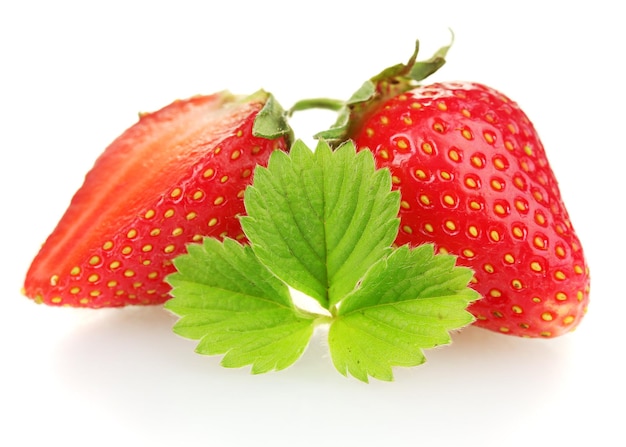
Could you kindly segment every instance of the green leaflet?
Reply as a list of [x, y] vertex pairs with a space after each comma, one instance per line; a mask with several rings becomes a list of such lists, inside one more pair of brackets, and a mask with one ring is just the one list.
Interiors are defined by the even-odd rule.
[[[296, 142], [288, 155], [279, 151], [272, 154], [267, 168], [257, 167], [253, 185], [245, 193], [246, 217], [241, 218], [243, 229], [251, 244], [246, 247], [230, 239], [223, 241], [207, 238], [202, 243], [188, 246], [188, 252], [174, 261], [177, 272], [168, 277], [174, 298], [166, 303], [166, 308], [181, 317], [174, 327], [176, 334], [199, 341], [196, 352], [209, 355], [224, 354], [222, 365], [229, 367], [251, 366], [253, 374], [283, 369], [297, 360], [305, 350], [316, 325], [330, 323], [329, 346], [333, 363], [340, 372], [366, 382], [371, 378], [393, 380], [393, 366], [415, 366], [425, 361], [422, 350], [450, 342], [448, 331], [470, 324], [472, 317], [465, 308], [479, 296], [467, 286], [472, 274], [471, 270], [455, 266], [455, 257], [434, 254], [432, 246], [391, 248], [398, 230], [399, 193], [391, 191], [391, 176], [387, 170], [376, 170], [370, 151], [357, 152], [350, 141], [334, 151], [322, 140], [314, 152], [301, 142]], [[313, 314], [295, 307], [289, 292], [289, 286], [315, 299], [330, 315]]]
[[370, 151], [356, 152], [351, 141], [333, 152], [326, 143], [320, 141], [314, 153], [300, 141], [292, 147], [290, 155], [280, 152], [274, 152], [267, 168], [258, 168], [255, 172], [254, 185], [246, 191], [245, 202], [248, 216], [242, 218], [242, 226], [260, 260], [276, 275], [292, 287], [314, 298], [323, 306], [331, 310], [353, 288], [372, 264], [389, 252], [398, 230], [399, 193], [391, 191], [391, 178], [387, 170], [375, 170], [373, 157]]
[[236, 367], [251, 365], [253, 374], [283, 369], [295, 362], [305, 350], [312, 332], [314, 319], [297, 312], [292, 303], [288, 288], [271, 274], [257, 259], [249, 246], [245, 247], [229, 239], [222, 242], [206, 237], [202, 245], [189, 245], [187, 254], [176, 258], [175, 263], [178, 272], [168, 276], [168, 282], [172, 285], [174, 298], [165, 304], [166, 308], [182, 317], [173, 328], [176, 333], [187, 338], [200, 340], [196, 351], [202, 354], [226, 354], [222, 362], [223, 366]]

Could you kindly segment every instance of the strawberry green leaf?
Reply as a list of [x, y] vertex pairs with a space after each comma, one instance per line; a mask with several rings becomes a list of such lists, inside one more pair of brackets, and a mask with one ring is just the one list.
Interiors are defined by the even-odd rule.
[[206, 238], [203, 243], [188, 246], [188, 254], [176, 258], [174, 262], [178, 272], [168, 276], [167, 280], [173, 288], [172, 293], [174, 297], [164, 305], [167, 309], [182, 317], [174, 326], [174, 333], [199, 341], [196, 352], [208, 355], [225, 354], [221, 363], [227, 367], [240, 367], [252, 364], [252, 373], [260, 373], [287, 368], [298, 359], [305, 349], [312, 334], [314, 318], [298, 311], [293, 305], [287, 286], [271, 274], [258, 260], [249, 246], [243, 246], [228, 238], [223, 243], [211, 238]]
[[264, 265], [285, 283], [317, 300], [321, 305], [330, 310], [346, 295], [351, 292], [370, 266], [389, 253], [398, 230], [399, 195], [391, 190], [391, 177], [387, 170], [376, 170], [371, 152], [363, 151], [356, 153], [354, 145], [350, 141], [333, 152], [325, 142], [320, 141], [314, 153], [299, 140], [293, 146], [289, 155], [278, 151], [272, 154], [267, 168], [258, 167], [255, 172], [254, 184], [245, 191], [246, 216], [240, 220], [255, 253]]
[[434, 255], [432, 245], [422, 245], [412, 250], [405, 246], [395, 250], [391, 255], [372, 266], [356, 289], [339, 306], [338, 313], [329, 330], [329, 346], [333, 362], [339, 372], [345, 375], [350, 374], [360, 380], [367, 382], [369, 376], [381, 380], [393, 380], [392, 366], [416, 366], [426, 361], [422, 350], [450, 343], [449, 331], [460, 328], [472, 322], [474, 317], [466, 310], [469, 303], [477, 299], [479, 295], [467, 286], [473, 274], [470, 269], [455, 266], [455, 258], [448, 255]]

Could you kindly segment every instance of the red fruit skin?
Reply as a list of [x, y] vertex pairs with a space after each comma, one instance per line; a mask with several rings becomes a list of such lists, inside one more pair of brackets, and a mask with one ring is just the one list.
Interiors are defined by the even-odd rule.
[[169, 299], [170, 286], [163, 279], [174, 270], [172, 258], [186, 251], [186, 245], [206, 236], [244, 240], [238, 216], [244, 213], [243, 191], [252, 181], [255, 165], [266, 165], [271, 152], [276, 149], [287, 150], [288, 142], [283, 136], [273, 140], [252, 136], [254, 119], [267, 98], [260, 96], [244, 101], [224, 92], [177, 101], [154, 113], [145, 114], [109, 146], [97, 160], [73, 198], [66, 212], [33, 261], [24, 281], [24, 294], [37, 302], [51, 305], [94, 308], [123, 306], [133, 304], [159, 304]]
[[501, 333], [525, 337], [555, 337], [575, 329], [586, 311], [589, 297], [589, 273], [580, 242], [574, 231], [541, 142], [532, 124], [516, 103], [489, 87], [471, 83], [443, 83], [417, 88], [386, 101], [358, 125], [352, 136], [358, 148], [368, 148], [373, 151], [378, 166], [391, 169], [394, 187], [401, 192], [400, 228], [397, 245], [434, 243], [439, 252], [447, 252], [458, 256], [458, 264], [473, 267], [475, 274], [472, 287], [484, 296], [470, 307], [478, 326]]

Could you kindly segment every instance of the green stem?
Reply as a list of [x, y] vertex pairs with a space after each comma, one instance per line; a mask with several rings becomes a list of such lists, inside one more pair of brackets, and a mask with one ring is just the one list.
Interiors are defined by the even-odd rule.
[[327, 98], [311, 98], [298, 101], [287, 111], [287, 116], [292, 116], [294, 112], [312, 109], [325, 109], [335, 111], [339, 111], [346, 105], [345, 101]]

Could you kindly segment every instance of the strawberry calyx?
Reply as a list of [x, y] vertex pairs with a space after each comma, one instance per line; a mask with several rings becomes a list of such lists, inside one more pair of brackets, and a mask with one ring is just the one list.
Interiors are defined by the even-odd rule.
[[259, 90], [245, 99], [244, 102], [248, 101], [252, 101], [258, 97], [262, 101], [266, 102], [255, 118], [252, 130], [252, 134], [256, 137], [260, 137], [273, 140], [284, 136], [290, 144], [294, 141], [294, 133], [288, 122], [287, 113], [274, 97], [273, 95], [263, 90]]
[[297, 102], [286, 112], [290, 117], [294, 112], [311, 109], [325, 109], [338, 112], [338, 117], [335, 123], [328, 129], [315, 134], [315, 138], [327, 141], [331, 146], [336, 147], [350, 138], [353, 129], [358, 127], [364, 121], [377, 109], [379, 105], [391, 98], [415, 88], [424, 80], [441, 68], [446, 62], [446, 55], [454, 40], [454, 35], [451, 31], [451, 40], [449, 44], [438, 49], [429, 59], [417, 61], [420, 45], [416, 39], [415, 49], [407, 63], [400, 63], [387, 68], [363, 83], [359, 89], [355, 91], [347, 101], [325, 98], [316, 98], [304, 99]]

